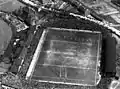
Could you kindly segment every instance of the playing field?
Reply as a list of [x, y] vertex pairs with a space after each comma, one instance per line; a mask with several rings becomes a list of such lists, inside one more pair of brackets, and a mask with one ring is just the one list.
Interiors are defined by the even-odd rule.
[[[76, 31], [53, 29], [48, 29], [50, 30], [46, 30], [46, 34], [44, 37], [44, 38], [41, 50], [37, 61], [34, 65], [35, 68], [30, 67], [28, 71], [30, 70], [34, 70], [31, 75], [33, 79], [45, 82], [50, 81], [48, 82], [64, 83], [68, 84], [87, 85], [96, 85], [98, 78], [98, 74], [97, 76], [98, 70], [97, 66], [98, 67], [97, 63], [99, 59], [100, 55], [100, 36], [101, 38], [100, 33], [94, 33], [96, 34], [89, 32], [83, 32], [76, 30]], [[33, 67], [33, 64], [32, 65]]]

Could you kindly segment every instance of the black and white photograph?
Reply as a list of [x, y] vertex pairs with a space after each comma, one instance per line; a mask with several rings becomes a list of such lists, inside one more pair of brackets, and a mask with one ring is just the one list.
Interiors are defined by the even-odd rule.
[[120, 0], [0, 0], [0, 89], [120, 89]]

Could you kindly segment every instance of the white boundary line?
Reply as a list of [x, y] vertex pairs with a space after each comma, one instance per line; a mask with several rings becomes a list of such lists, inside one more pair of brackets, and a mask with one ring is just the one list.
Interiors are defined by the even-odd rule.
[[50, 29], [57, 30], [62, 31], [60, 30], [64, 31], [68, 31], [81, 32], [94, 33], [102, 33], [99, 31], [94, 31], [86, 30], [82, 30], [78, 29], [80, 30], [74, 29], [61, 28], [49, 27], [47, 28]]
[[[84, 82], [88, 80], [78, 79], [69, 78], [65, 77], [65, 78], [60, 77], [62, 78], [56, 77], [54, 77], [42, 76], [33, 75], [33, 77], [39, 77], [37, 78], [42, 77], [46, 78], [44, 77], [48, 78], [61, 79], [71, 80], [82, 81]], [[95, 83], [96, 82], [92, 80], [89, 82], [91, 82]], [[44, 80], [43, 79], [43, 81], [44, 81]]]
[[52, 83], [61, 84], [65, 84], [74, 85], [87, 86], [95, 86], [97, 85], [86, 84], [74, 83], [62, 82], [49, 81], [43, 80], [34, 80], [36, 81], [46, 83]]
[[97, 50], [98, 49], [97, 55], [97, 59], [96, 70], [95, 83], [97, 84], [96, 78], [97, 80], [98, 68], [97, 70], [98, 65], [98, 61], [100, 56], [99, 57], [100, 53], [100, 45], [101, 35], [99, 35], [98, 46]]

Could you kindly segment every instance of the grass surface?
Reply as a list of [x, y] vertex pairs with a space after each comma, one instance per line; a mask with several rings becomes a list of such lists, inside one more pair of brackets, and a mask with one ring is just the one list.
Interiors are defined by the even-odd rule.
[[12, 11], [16, 10], [17, 8], [18, 10], [21, 5], [23, 8], [24, 5], [16, 0], [5, 0], [4, 2], [0, 1], [0, 10], [7, 11], [11, 12]]
[[6, 49], [7, 46], [12, 36], [12, 32], [11, 29], [4, 21], [0, 20], [0, 53], [5, 49]]

